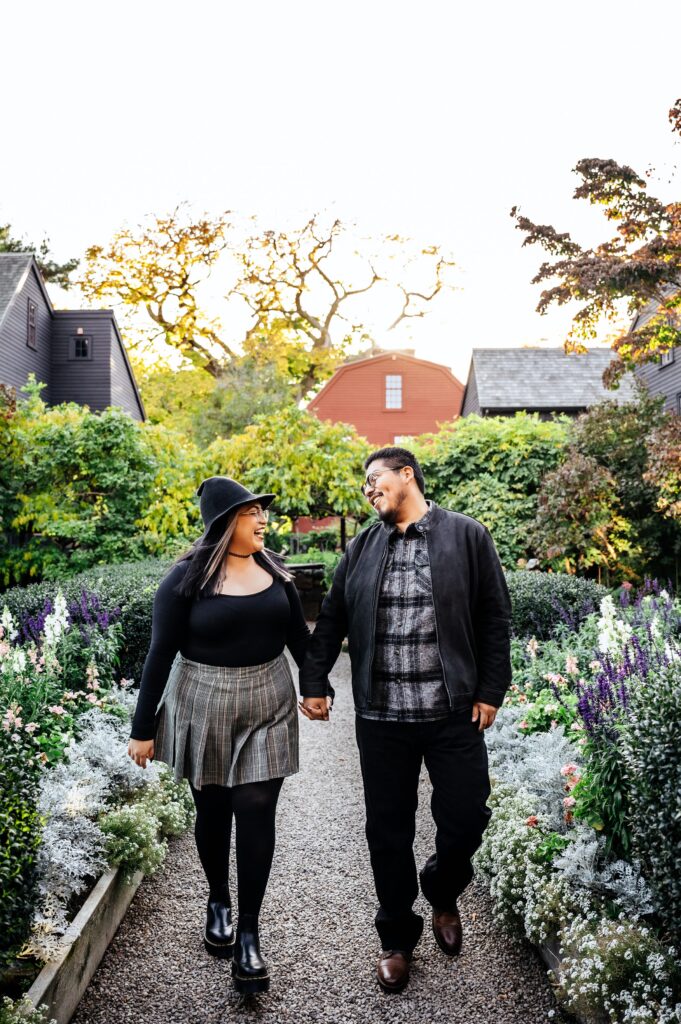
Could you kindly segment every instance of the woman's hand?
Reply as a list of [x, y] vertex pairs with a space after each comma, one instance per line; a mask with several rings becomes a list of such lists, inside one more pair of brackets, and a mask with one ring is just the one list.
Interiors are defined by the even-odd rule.
[[332, 697], [306, 697], [299, 704], [300, 712], [311, 721], [329, 721], [329, 711], [332, 705]]
[[147, 761], [152, 762], [154, 755], [154, 740], [140, 740], [130, 739], [127, 753], [135, 762], [139, 766], [145, 769], [147, 765]]

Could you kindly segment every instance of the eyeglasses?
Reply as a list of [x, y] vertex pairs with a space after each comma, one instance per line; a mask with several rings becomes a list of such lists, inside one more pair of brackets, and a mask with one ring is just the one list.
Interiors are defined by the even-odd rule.
[[366, 496], [368, 490], [374, 490], [376, 482], [378, 478], [388, 472], [399, 472], [404, 466], [397, 467], [387, 468], [383, 470], [369, 474], [361, 488], [362, 494]]
[[242, 517], [256, 517], [262, 521], [267, 522], [270, 514], [268, 509], [255, 508], [238, 514]]

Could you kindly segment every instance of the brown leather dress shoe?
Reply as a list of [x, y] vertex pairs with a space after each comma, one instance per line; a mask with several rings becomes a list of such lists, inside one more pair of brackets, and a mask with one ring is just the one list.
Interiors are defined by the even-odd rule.
[[400, 950], [388, 950], [381, 952], [377, 965], [377, 979], [382, 988], [388, 992], [400, 992], [408, 985], [411, 956], [407, 952]]
[[449, 956], [455, 956], [460, 953], [462, 942], [462, 926], [458, 908], [451, 911], [443, 911], [433, 908], [432, 921], [433, 932], [437, 943], [442, 952]]

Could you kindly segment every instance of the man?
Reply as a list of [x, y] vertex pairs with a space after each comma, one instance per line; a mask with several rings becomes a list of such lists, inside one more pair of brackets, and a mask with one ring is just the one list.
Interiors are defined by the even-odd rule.
[[411, 909], [419, 890], [413, 850], [419, 774], [424, 760], [433, 786], [431, 805], [436, 828], [435, 851], [419, 872], [422, 891], [432, 907], [432, 928], [439, 948], [449, 957], [460, 953], [462, 934], [457, 899], [473, 877], [471, 861], [491, 814], [486, 802], [490, 791], [484, 730], [492, 724], [510, 683], [510, 601], [504, 575], [488, 530], [474, 518], [445, 510], [425, 499], [423, 474], [415, 456], [405, 448], [391, 447], [374, 452], [365, 462], [366, 479], [362, 490], [381, 520], [354, 537], [343, 555], [320, 613], [300, 677], [304, 711], [313, 721], [327, 719], [328, 674], [337, 659], [345, 635], [349, 638], [356, 726], [366, 805], [366, 832], [379, 906], [375, 922], [383, 948], [377, 966], [377, 980], [386, 991], [399, 992], [408, 984], [411, 955], [421, 936], [424, 920]]

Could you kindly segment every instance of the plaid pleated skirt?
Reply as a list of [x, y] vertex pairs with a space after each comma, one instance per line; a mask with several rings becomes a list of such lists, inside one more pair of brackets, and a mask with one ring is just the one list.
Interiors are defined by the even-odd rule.
[[237, 667], [215, 666], [191, 661], [178, 653], [171, 668], [166, 687], [156, 712], [155, 743], [155, 758], [171, 766], [176, 780], [187, 778], [197, 790], [208, 784], [230, 786], [288, 776], [297, 772], [299, 747], [296, 691], [286, 657], [283, 653], [271, 661], [260, 665]]

